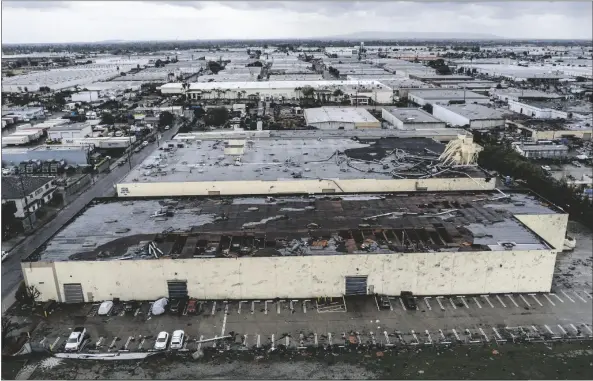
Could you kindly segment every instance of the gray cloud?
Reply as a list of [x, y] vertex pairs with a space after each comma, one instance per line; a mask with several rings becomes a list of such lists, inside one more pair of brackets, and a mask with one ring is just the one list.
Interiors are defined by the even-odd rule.
[[59, 8], [66, 8], [70, 7], [70, 2], [64, 1], [52, 1], [46, 0], [44, 1], [2, 1], [2, 8], [27, 9], [49, 10]]

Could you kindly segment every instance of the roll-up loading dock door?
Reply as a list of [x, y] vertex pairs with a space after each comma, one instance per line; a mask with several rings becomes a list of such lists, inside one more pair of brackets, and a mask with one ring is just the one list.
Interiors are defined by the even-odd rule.
[[65, 303], [84, 303], [84, 296], [81, 284], [64, 284], [63, 287], [64, 291]]
[[187, 285], [187, 281], [167, 281], [168, 287], [169, 299], [183, 299], [188, 297]]
[[354, 295], [367, 295], [367, 282], [368, 276], [345, 276], [345, 296]]

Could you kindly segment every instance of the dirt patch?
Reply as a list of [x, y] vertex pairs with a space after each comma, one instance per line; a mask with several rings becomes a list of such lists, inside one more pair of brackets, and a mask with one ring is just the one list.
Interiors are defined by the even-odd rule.
[[280, 348], [274, 352], [206, 352], [203, 358], [193, 361], [190, 356], [161, 355], [140, 361], [118, 363], [84, 360], [65, 360], [50, 367], [38, 366], [30, 379], [232, 379], [236, 378], [251, 379], [588, 379], [592, 371], [591, 342], [574, 342], [549, 344], [544, 343], [497, 346], [481, 346], [435, 347], [392, 350], [376, 350], [361, 351], [354, 349], [334, 353], [327, 351], [283, 352]]

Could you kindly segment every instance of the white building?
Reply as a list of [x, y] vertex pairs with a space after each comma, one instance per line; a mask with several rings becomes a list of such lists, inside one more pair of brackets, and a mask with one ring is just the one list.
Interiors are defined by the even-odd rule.
[[568, 157], [568, 147], [564, 145], [544, 144], [514, 144], [513, 146], [516, 151], [523, 156], [530, 159], [560, 159]]
[[[50, 299], [68, 303], [95, 302], [106, 300], [153, 300], [165, 296], [172, 298], [194, 297], [203, 300], [255, 300], [330, 297], [348, 297], [352, 295], [398, 295], [403, 291], [410, 291], [417, 295], [468, 295], [543, 292], [551, 290], [557, 252], [563, 248], [568, 216], [531, 195], [510, 194], [508, 199], [501, 199], [498, 192], [431, 194], [400, 196], [387, 193], [371, 195], [333, 196], [331, 201], [322, 196], [308, 198], [285, 196], [269, 201], [265, 197], [243, 196], [227, 198], [225, 203], [216, 198], [168, 199], [100, 202], [89, 207], [47, 242], [39, 253], [20, 263], [26, 284], [40, 290], [40, 302]], [[372, 230], [359, 227], [364, 217], [374, 217]], [[401, 210], [434, 218], [384, 214]], [[162, 239], [163, 219], [170, 228], [166, 239]], [[442, 214], [461, 204], [459, 211]], [[167, 220], [165, 209], [174, 215]]]
[[74, 123], [61, 125], [57, 125], [50, 128], [48, 132], [48, 138], [51, 140], [62, 141], [80, 138], [88, 137], [92, 135], [92, 127], [90, 123], [84, 122], [79, 123]]
[[2, 202], [14, 201], [16, 206], [15, 218], [24, 218], [33, 213], [43, 205], [51, 200], [56, 189], [55, 177], [43, 176], [2, 176]]
[[91, 103], [96, 102], [100, 100], [100, 95], [99, 91], [80, 91], [82, 92], [73, 93], [71, 96], [71, 101], [76, 103], [80, 102], [84, 102]]
[[421, 106], [428, 104], [434, 105], [437, 104], [445, 105], [457, 102], [464, 102], [468, 104], [472, 103], [487, 104], [490, 102], [489, 98], [474, 92], [462, 89], [448, 89], [437, 88], [433, 89], [416, 89], [408, 91], [408, 100], [409, 100]]
[[517, 113], [529, 116], [530, 117], [540, 119], [568, 119], [568, 113], [564, 111], [554, 109], [547, 107], [545, 103], [534, 103], [530, 104], [526, 102], [521, 102], [509, 100], [508, 102], [510, 110]]
[[465, 104], [463, 105], [433, 105], [433, 116], [448, 123], [449, 125], [457, 127], [466, 126], [473, 130], [486, 130], [494, 128], [503, 128], [505, 125], [504, 113], [493, 108], [477, 104]]
[[381, 128], [381, 123], [364, 108], [336, 107], [322, 107], [318, 108], [310, 108], [304, 110], [304, 117], [307, 125], [315, 127], [319, 129], [331, 129], [348, 130], [362, 128]]
[[436, 118], [422, 109], [412, 108], [382, 108], [382, 118], [399, 130], [414, 130], [435, 129], [446, 128], [446, 123]]
[[[267, 101], [276, 100], [297, 100], [305, 97], [302, 91], [307, 86], [313, 88], [315, 97], [327, 96], [332, 98], [335, 91], [339, 90], [351, 97], [363, 97], [376, 103], [383, 104], [391, 103], [393, 99], [393, 89], [375, 80], [339, 81], [326, 81], [284, 81], [250, 82], [227, 82], [191, 83], [187, 93], [190, 99], [198, 100], [203, 99], [245, 99], [252, 98], [258, 100], [262, 99]], [[160, 87], [161, 93], [165, 95], [170, 94], [180, 94], [184, 93], [181, 83], [169, 83]]]

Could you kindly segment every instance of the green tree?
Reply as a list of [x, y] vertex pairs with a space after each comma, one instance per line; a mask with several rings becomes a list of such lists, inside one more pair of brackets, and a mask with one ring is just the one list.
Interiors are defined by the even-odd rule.
[[230, 114], [228, 109], [224, 107], [218, 107], [216, 108], [210, 108], [206, 113], [204, 120], [207, 125], [220, 126], [224, 125], [229, 119]]
[[115, 117], [110, 113], [105, 112], [101, 114], [101, 118], [100, 123], [102, 124], [111, 125], [115, 124]]
[[163, 111], [165, 112], [161, 112], [159, 116], [159, 126], [162, 127], [173, 124], [174, 118], [174, 117], [172, 113], [168, 111]]
[[313, 87], [309, 86], [304, 86], [301, 90], [301, 92], [305, 98], [313, 98], [315, 93], [315, 91]]

